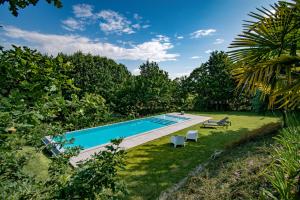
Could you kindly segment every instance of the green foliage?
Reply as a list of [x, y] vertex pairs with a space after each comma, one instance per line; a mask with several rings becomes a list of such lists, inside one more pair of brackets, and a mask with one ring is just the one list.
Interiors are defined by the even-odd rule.
[[44, 117], [44, 121], [48, 123], [59, 122], [64, 122], [64, 127], [68, 130], [72, 130], [86, 128], [95, 126], [107, 121], [110, 115], [109, 114], [108, 109], [105, 103], [105, 99], [101, 96], [96, 94], [90, 94], [86, 93], [81, 99], [75, 94], [71, 94], [71, 100], [66, 100], [61, 96], [53, 97], [45, 96], [46, 103], [42, 102], [37, 105], [40, 114]]
[[88, 94], [86, 93], [80, 100], [74, 95], [72, 96], [72, 100], [70, 105], [69, 103], [67, 110], [72, 112], [68, 112], [70, 113], [66, 118], [66, 122], [71, 125], [67, 126], [73, 129], [79, 129], [83, 128], [96, 126], [96, 125], [107, 121], [109, 117], [109, 115], [108, 108], [106, 107], [104, 98], [102, 96], [95, 94]]
[[236, 49], [230, 52], [230, 56], [236, 64], [233, 70], [233, 74], [239, 82], [238, 87], [243, 91], [249, 94], [255, 94], [257, 89], [262, 91], [262, 98], [268, 97], [269, 107], [275, 106], [280, 108], [289, 109], [294, 109], [299, 106], [300, 98], [300, 81], [299, 70], [300, 58], [299, 53], [300, 47], [299, 43], [300, 35], [299, 31], [300, 27], [300, 2], [296, 0], [291, 3], [281, 2], [270, 7], [272, 9], [260, 8], [257, 13], [252, 12], [248, 15], [252, 16], [253, 21], [249, 21], [244, 25], [245, 29], [232, 43], [230, 47]]
[[122, 195], [126, 194], [126, 190], [123, 183], [121, 183], [120, 178], [117, 176], [120, 169], [124, 169], [124, 161], [125, 151], [118, 146], [122, 140], [113, 140], [111, 145], [106, 147], [108, 151], [102, 151], [96, 154], [89, 160], [79, 165], [75, 170], [72, 176], [65, 187], [61, 191], [60, 197], [70, 199], [74, 198], [89, 199], [119, 199]]
[[[75, 67], [62, 54], [55, 57], [50, 57], [29, 49], [14, 46], [12, 50], [1, 51], [0, 56], [0, 149], [0, 194], [6, 199], [60, 199], [64, 197], [70, 198], [83, 196], [91, 199], [97, 195], [106, 195], [105, 197], [112, 197], [121, 195], [125, 186], [119, 183], [116, 170], [123, 166], [124, 153], [118, 150], [118, 142], [106, 152], [95, 155], [95, 159], [82, 164], [75, 170], [70, 170], [69, 163], [69, 157], [78, 154], [78, 148], [71, 149], [63, 154], [52, 158], [48, 171], [48, 180], [42, 180], [32, 175], [26, 174], [24, 170], [33, 155], [45, 148], [41, 144], [41, 139], [46, 135], [60, 135], [68, 130], [79, 129], [98, 125], [110, 119], [109, 109], [104, 98], [96, 93], [87, 93], [74, 85], [75, 82], [71, 75]], [[84, 177], [96, 167], [95, 173], [102, 173], [101, 176], [97, 176], [95, 182], [103, 185], [102, 190], [96, 191], [100, 186], [90, 193], [81, 194], [77, 193], [76, 189], [87, 183], [91, 177]], [[35, 147], [36, 151], [24, 153], [19, 153], [26, 144]], [[98, 166], [100, 162], [106, 163], [106, 165]], [[104, 173], [108, 179], [102, 179]], [[70, 141], [61, 140], [65, 143]]]
[[65, 61], [59, 56], [55, 58], [48, 57], [26, 47], [24, 48], [13, 46], [13, 49], [1, 52], [0, 57], [0, 82], [1, 88], [0, 95], [10, 98], [12, 104], [19, 104], [22, 102], [29, 106], [33, 106], [36, 101], [40, 100], [43, 96], [63, 93], [71, 93], [76, 90], [79, 90], [73, 84], [73, 80], [65, 75], [72, 67], [71, 63]]
[[[0, 4], [5, 4], [3, 3], [8, 2], [9, 4], [9, 9], [14, 16], [17, 17], [19, 9], [23, 9], [30, 5], [31, 5], [35, 6], [38, 2], [40, 0], [0, 0]], [[60, 8], [62, 7], [62, 3], [61, 0], [46, 0], [46, 2], [50, 4], [53, 3], [55, 7]]]
[[61, 54], [62, 57], [73, 64], [72, 70], [68, 73], [70, 77], [74, 80], [76, 87], [82, 88], [78, 93], [80, 97], [87, 93], [95, 93], [101, 95], [107, 102], [113, 110], [118, 100], [115, 95], [118, 91], [122, 89], [125, 82], [130, 78], [130, 74], [126, 67], [122, 64], [118, 64], [114, 61], [105, 57], [95, 56], [88, 54], [84, 54], [79, 52], [69, 56]]
[[263, 114], [264, 113], [267, 111], [267, 102], [264, 102], [266, 101], [261, 99], [262, 92], [259, 90], [257, 90], [255, 95], [251, 100], [251, 102], [252, 108], [254, 112]]
[[200, 66], [199, 68], [194, 69], [190, 75], [187, 80], [189, 85], [190, 92], [196, 95], [196, 103], [195, 108], [198, 110], [221, 110], [229, 109], [229, 101], [233, 101], [234, 91], [235, 85], [230, 73], [230, 69], [232, 65], [230, 58], [223, 52], [219, 52], [215, 51], [211, 55], [208, 61]]
[[174, 79], [173, 83], [174, 85], [173, 98], [176, 106], [177, 104], [178, 108], [178, 111], [185, 110], [193, 110], [194, 108], [197, 95], [198, 94], [193, 94], [190, 90], [190, 81], [187, 79], [189, 78], [185, 76], [183, 77], [182, 77]]
[[170, 110], [173, 100], [172, 93], [174, 88], [172, 82], [168, 77], [168, 73], [160, 69], [157, 63], [148, 61], [140, 66], [140, 75], [134, 77], [127, 82], [124, 88], [124, 90], [120, 91], [118, 95], [120, 100], [119, 104], [120, 112], [124, 113], [128, 112], [130, 113], [147, 114], [161, 112]]
[[292, 123], [286, 128], [282, 130], [280, 135], [274, 138], [278, 144], [274, 146], [274, 148], [271, 152], [272, 162], [264, 172], [264, 174], [270, 182], [275, 190], [275, 192], [271, 190], [263, 190], [266, 197], [274, 199], [282, 199], [286, 200], [297, 199], [300, 197], [300, 192], [299, 188], [300, 184], [300, 172], [299, 168], [300, 164], [300, 129], [299, 122], [295, 120], [292, 120]]

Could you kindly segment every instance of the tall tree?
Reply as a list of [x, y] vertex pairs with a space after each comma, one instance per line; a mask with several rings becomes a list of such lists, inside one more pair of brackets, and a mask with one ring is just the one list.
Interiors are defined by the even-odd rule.
[[190, 87], [190, 91], [196, 95], [196, 109], [203, 109], [207, 110], [214, 109], [227, 109], [228, 103], [233, 97], [234, 90], [235, 86], [233, 79], [230, 73], [230, 69], [232, 65], [230, 58], [228, 57], [226, 53], [216, 51], [211, 53], [209, 60], [205, 63], [204, 63], [199, 67], [193, 70], [188, 79]]
[[114, 109], [117, 99], [115, 94], [121, 89], [126, 81], [131, 75], [130, 73], [124, 65], [116, 63], [114, 60], [106, 58], [107, 57], [94, 56], [90, 54], [85, 54], [78, 52], [70, 56], [64, 55], [65, 59], [71, 62], [74, 67], [72, 71], [69, 75], [74, 81], [75, 85], [82, 89], [79, 93], [82, 97], [86, 92], [91, 93], [96, 93], [102, 96], [110, 106]]
[[233, 71], [235, 77], [239, 82], [238, 87], [242, 90], [250, 94], [255, 94], [257, 90], [261, 90], [261, 99], [268, 98], [269, 107], [274, 107], [281, 108], [285, 110], [293, 109], [298, 107], [300, 102], [300, 12], [300, 0], [295, 0], [291, 3], [281, 2], [277, 4], [271, 5], [271, 9], [259, 8], [257, 13], [252, 12], [249, 14], [253, 19], [253, 21], [247, 21], [244, 26], [245, 30], [234, 40], [230, 46], [235, 49], [229, 53], [235, 63], [235, 67]]
[[140, 66], [140, 76], [137, 77], [139, 96], [140, 94], [140, 103], [145, 113], [149, 112], [151, 113], [164, 111], [169, 109], [172, 98], [172, 94], [171, 93], [172, 89], [172, 85], [167, 72], [161, 70], [156, 62], [150, 62], [148, 61]]
[[125, 84], [125, 88], [119, 92], [118, 96], [119, 102], [119, 107], [124, 113], [128, 112], [134, 114], [134, 113], [143, 114], [148, 114], [158, 112], [166, 111], [171, 108], [172, 98], [172, 89], [174, 85], [172, 83], [168, 76], [168, 73], [160, 69], [157, 63], [148, 61], [140, 66], [140, 75], [133, 77]]

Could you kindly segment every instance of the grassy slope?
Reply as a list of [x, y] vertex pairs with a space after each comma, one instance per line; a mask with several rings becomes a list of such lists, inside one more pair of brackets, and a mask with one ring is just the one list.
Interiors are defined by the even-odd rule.
[[182, 199], [182, 200], [186, 199], [190, 200], [197, 199], [213, 200], [234, 199], [258, 199], [262, 191], [261, 186], [265, 187], [269, 185], [264, 177], [260, 175], [261, 172], [271, 160], [267, 152], [271, 150], [271, 144], [275, 141], [269, 135], [252, 142], [239, 146], [228, 151], [208, 165], [205, 170], [197, 175], [190, 177], [189, 179], [183, 188], [168, 198], [171, 200]]
[[185, 148], [178, 148], [174, 149], [170, 144], [170, 135], [147, 143], [129, 150], [127, 157], [127, 166], [126, 170], [122, 175], [124, 179], [128, 184], [130, 195], [130, 199], [154, 199], [158, 197], [161, 192], [179, 181], [183, 178], [200, 163], [205, 162], [215, 150], [222, 149], [225, 145], [247, 133], [247, 131], [252, 130], [270, 122], [278, 121], [278, 118], [259, 116], [249, 113], [193, 113], [198, 115], [210, 116], [216, 119], [220, 119], [226, 116], [229, 116], [233, 126], [227, 129], [220, 128], [218, 129], [207, 129], [199, 128], [199, 124], [194, 126], [174, 133], [171, 135], [185, 135], [187, 130], [199, 130], [200, 134], [200, 138], [198, 142], [188, 142]]

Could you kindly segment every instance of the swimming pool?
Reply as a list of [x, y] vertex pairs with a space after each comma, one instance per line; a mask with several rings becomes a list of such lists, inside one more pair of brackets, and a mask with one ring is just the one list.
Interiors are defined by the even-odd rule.
[[165, 114], [151, 117], [134, 120], [127, 121], [108, 125], [91, 128], [68, 132], [63, 135], [52, 138], [46, 138], [48, 141], [57, 142], [63, 138], [74, 141], [70, 144], [66, 144], [60, 149], [56, 148], [56, 150], [60, 152], [64, 150], [65, 148], [79, 146], [83, 149], [88, 149], [96, 146], [103, 145], [110, 142], [113, 139], [120, 138], [124, 138], [132, 136], [141, 134], [152, 130], [157, 129], [168, 126], [188, 120], [189, 118], [185, 117]]

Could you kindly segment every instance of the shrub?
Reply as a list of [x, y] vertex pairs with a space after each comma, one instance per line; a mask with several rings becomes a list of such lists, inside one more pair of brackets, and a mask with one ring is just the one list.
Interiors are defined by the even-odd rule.
[[299, 199], [300, 197], [299, 185], [300, 181], [300, 168], [299, 170], [300, 162], [300, 127], [298, 122], [294, 122], [287, 128], [283, 129], [279, 135], [274, 139], [279, 143], [274, 146], [274, 150], [271, 152], [272, 162], [269, 167], [265, 169], [264, 174], [268, 180], [269, 180], [276, 192], [265, 189], [263, 193], [265, 197], [276, 199], [282, 199], [286, 200], [295, 199]]
[[72, 199], [76, 198], [83, 199], [119, 199], [123, 195], [127, 193], [125, 186], [121, 181], [118, 176], [118, 172], [120, 169], [124, 169], [125, 165], [125, 159], [124, 161], [125, 151], [120, 149], [119, 145], [122, 140], [120, 139], [118, 140], [113, 140], [111, 145], [106, 147], [106, 151], [101, 151], [97, 153], [90, 159], [79, 165], [79, 167], [75, 169], [73, 174], [65, 186], [61, 190], [59, 194], [59, 198], [66, 199]]

